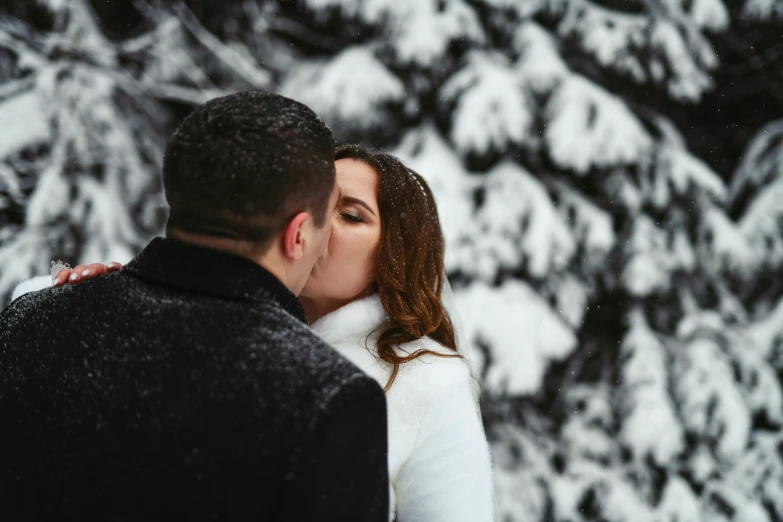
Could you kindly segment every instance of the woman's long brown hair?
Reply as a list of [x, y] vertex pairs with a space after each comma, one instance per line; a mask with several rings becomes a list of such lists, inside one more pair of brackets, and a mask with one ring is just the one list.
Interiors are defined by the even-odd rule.
[[[381, 224], [381, 237], [379, 245], [377, 283], [382, 305], [389, 319], [383, 326], [377, 345], [377, 356], [394, 367], [384, 390], [389, 390], [398, 373], [400, 365], [427, 354], [439, 357], [461, 357], [456, 351], [456, 341], [452, 322], [441, 301], [443, 287], [445, 244], [433, 195], [425, 180], [396, 157], [358, 145], [349, 144], [338, 147], [334, 159], [352, 159], [361, 161], [375, 170], [379, 177], [378, 200]], [[445, 354], [423, 349], [404, 356], [398, 355], [395, 348], [426, 336], [454, 351], [454, 354]]]

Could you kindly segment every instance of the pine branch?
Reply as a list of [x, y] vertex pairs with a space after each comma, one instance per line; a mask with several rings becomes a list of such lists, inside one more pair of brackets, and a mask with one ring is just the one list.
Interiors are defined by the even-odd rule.
[[172, 84], [159, 84], [145, 84], [144, 87], [147, 93], [152, 96], [159, 99], [178, 102], [194, 106], [202, 104], [211, 99], [227, 94], [226, 92], [217, 89], [213, 90], [203, 90]]
[[183, 2], [176, 2], [173, 7], [175, 12], [184, 25], [203, 46], [209, 50], [227, 66], [251, 85], [258, 87], [268, 87], [272, 80], [271, 75], [257, 66], [240, 53], [223, 43], [206, 29]]
[[36, 52], [41, 53], [40, 45], [43, 40], [42, 36], [35, 32], [28, 26], [15, 19], [4, 17], [0, 17], [0, 33], [4, 33], [10, 39], [22, 42], [31, 49], [37, 46]]
[[36, 68], [44, 66], [48, 62], [39, 50], [33, 48], [16, 35], [9, 31], [5, 24], [0, 24], [0, 46], [13, 51], [19, 58], [19, 62], [25, 62]]
[[211, 80], [208, 75], [199, 65], [195, 63], [190, 54], [182, 49], [183, 56], [190, 63], [190, 67], [181, 68], [182, 72], [198, 87], [203, 90], [218, 90], [218, 88]]
[[[160, 127], [163, 123], [163, 116], [161, 113], [160, 108], [155, 105], [154, 96], [150, 91], [153, 86], [149, 86], [141, 82], [123, 70], [114, 71], [108, 69], [106, 72], [114, 81], [116, 88], [123, 90], [128, 96], [130, 101], [147, 115], [146, 119], [135, 121], [143, 121], [153, 127]], [[142, 135], [155, 133], [152, 129], [149, 129], [141, 134]]]
[[268, 28], [271, 30], [307, 43], [328, 53], [337, 53], [344, 47], [339, 40], [322, 35], [310, 30], [305, 26], [290, 19], [276, 18], [269, 22]]
[[16, 175], [11, 169], [0, 163], [0, 192], [6, 192], [10, 199], [16, 203], [21, 204], [23, 200], [22, 188]]
[[263, 20], [263, 15], [256, 0], [245, 0], [243, 3], [243, 10], [247, 18], [250, 22], [250, 31], [255, 49], [255, 55], [258, 56], [262, 48], [259, 38], [260, 33], [266, 29], [266, 27], [258, 27], [259, 22]]
[[[150, 54], [155, 54], [155, 45], [169, 38], [176, 31], [182, 28], [182, 22], [174, 16], [162, 15], [142, 0], [134, 1], [136, 8], [152, 21], [163, 19], [158, 24], [157, 28], [138, 37], [123, 43], [118, 48], [118, 52], [129, 55], [146, 51]], [[190, 64], [182, 67], [177, 60], [171, 60], [182, 74], [186, 77], [195, 85], [202, 89], [213, 90], [217, 88], [200, 66], [194, 62], [187, 50], [176, 46], [176, 41], [172, 38], [172, 55], [182, 56]], [[142, 64], [148, 56], [142, 55], [138, 59]]]
[[35, 78], [32, 76], [28, 76], [21, 79], [10, 81], [0, 85], [0, 101], [1, 101], [19, 94], [22, 92], [32, 89], [35, 84]]
[[132, 53], [139, 52], [153, 45], [158, 41], [179, 28], [180, 24], [175, 18], [171, 17], [164, 21], [154, 30], [120, 44], [117, 50], [121, 53]]

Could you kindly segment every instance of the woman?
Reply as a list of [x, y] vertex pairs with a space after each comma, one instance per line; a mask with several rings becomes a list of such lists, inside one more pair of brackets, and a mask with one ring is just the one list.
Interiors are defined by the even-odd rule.
[[[493, 501], [490, 459], [469, 367], [457, 351], [454, 327], [441, 300], [444, 277], [444, 242], [434, 198], [425, 181], [396, 158], [354, 144], [338, 148], [335, 157], [338, 184], [343, 195], [333, 215], [332, 233], [327, 251], [316, 265], [300, 299], [313, 330], [383, 386], [387, 394], [391, 520], [403, 522], [493, 521]], [[86, 279], [121, 268], [115, 263], [109, 266], [91, 265], [61, 272], [57, 276], [58, 284]]]

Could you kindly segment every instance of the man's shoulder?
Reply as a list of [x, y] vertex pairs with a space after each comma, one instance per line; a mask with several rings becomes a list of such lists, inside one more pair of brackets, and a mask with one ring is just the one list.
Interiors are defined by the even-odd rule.
[[352, 416], [347, 410], [357, 410], [356, 415], [375, 404], [383, 394], [376, 382], [314, 333], [309, 326], [272, 302], [258, 304], [251, 313], [255, 326], [246, 331], [247, 336], [238, 336], [231, 341], [241, 343], [236, 353], [239, 360], [244, 360], [255, 381], [260, 383], [268, 392], [267, 398], [274, 397], [273, 403], [283, 411], [295, 412], [294, 419], [307, 419], [306, 424], [312, 426], [338, 414]]
[[263, 319], [268, 320], [259, 330], [259, 335], [272, 342], [278, 356], [292, 365], [289, 369], [315, 376], [348, 382], [358, 376], [367, 376], [355, 364], [341, 354], [311, 330], [309, 326], [299, 320], [282, 308], [271, 303], [264, 303], [259, 309]]
[[82, 334], [100, 328], [99, 318], [96, 312], [100, 311], [105, 314], [113, 314], [112, 305], [124, 299], [127, 287], [119, 281], [116, 274], [111, 274], [77, 285], [67, 285], [59, 287], [45, 287], [24, 293], [10, 302], [8, 306], [0, 311], [0, 341], [2, 341], [3, 355], [7, 356], [15, 351], [25, 358], [33, 357], [32, 351], [44, 353], [49, 346], [73, 346], [84, 340]]
[[25, 320], [29, 316], [44, 315], [48, 317], [56, 312], [61, 319], [71, 313], [84, 315], [83, 310], [93, 304], [96, 295], [101, 294], [111, 296], [112, 300], [121, 300], [124, 293], [120, 290], [131, 283], [117, 272], [75, 285], [66, 285], [59, 287], [48, 285], [42, 285], [40, 281], [44, 276], [32, 279], [18, 286], [14, 292], [14, 297], [6, 308], [2, 310], [0, 321]]
[[7, 307], [0, 311], [0, 322], [4, 327], [0, 331], [6, 331], [13, 325], [30, 325], [28, 317], [35, 314], [39, 310], [46, 309], [52, 304], [51, 300], [56, 292], [53, 287], [45, 287], [27, 291], [21, 292], [11, 301]]

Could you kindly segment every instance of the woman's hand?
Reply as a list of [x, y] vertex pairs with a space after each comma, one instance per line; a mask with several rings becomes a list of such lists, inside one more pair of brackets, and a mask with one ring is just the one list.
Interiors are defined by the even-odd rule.
[[64, 269], [57, 273], [54, 282], [54, 287], [59, 287], [66, 283], [76, 283], [109, 273], [118, 271], [122, 269], [122, 265], [116, 262], [112, 262], [107, 265], [97, 263], [86, 265], [79, 265], [72, 269]]

